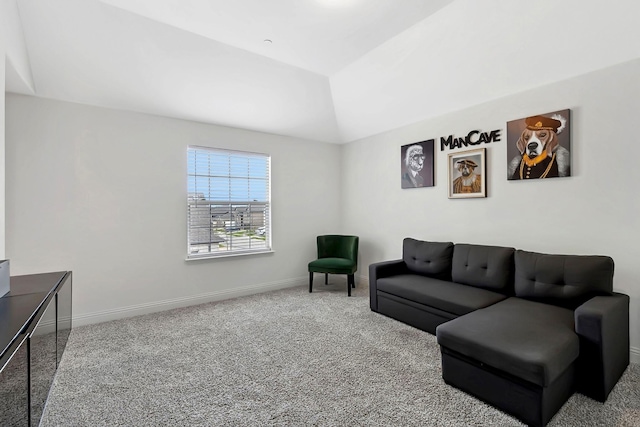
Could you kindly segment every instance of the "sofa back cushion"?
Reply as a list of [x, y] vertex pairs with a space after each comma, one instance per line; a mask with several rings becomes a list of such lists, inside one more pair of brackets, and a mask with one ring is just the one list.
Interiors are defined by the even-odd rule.
[[484, 288], [506, 294], [513, 295], [514, 261], [514, 255], [515, 249], [510, 247], [488, 246], [465, 244], [456, 244], [453, 253], [452, 280], [457, 283]]
[[573, 309], [594, 296], [601, 295], [611, 295], [613, 291], [613, 282], [614, 264], [613, 259], [607, 256], [552, 255], [516, 250], [515, 255], [515, 296], [548, 303]]
[[452, 255], [454, 246], [452, 242], [434, 242], [422, 241], [406, 237], [403, 241], [403, 259], [408, 268], [411, 272], [444, 280], [451, 280], [451, 275]]

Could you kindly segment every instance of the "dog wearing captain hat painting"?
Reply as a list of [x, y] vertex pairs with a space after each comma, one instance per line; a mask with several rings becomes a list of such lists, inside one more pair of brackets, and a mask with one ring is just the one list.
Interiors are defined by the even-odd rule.
[[515, 144], [519, 153], [509, 162], [508, 173], [508, 179], [513, 180], [536, 179], [570, 176], [570, 154], [567, 148], [560, 145], [559, 136], [566, 128], [567, 122], [568, 110], [564, 110], [565, 115], [556, 113], [549, 117], [542, 115], [527, 117], [524, 121], [526, 125]]
[[477, 193], [481, 192], [481, 181], [482, 177], [474, 172], [478, 165], [477, 163], [470, 159], [462, 159], [456, 162], [455, 167], [461, 175], [453, 181], [453, 194], [468, 193]]

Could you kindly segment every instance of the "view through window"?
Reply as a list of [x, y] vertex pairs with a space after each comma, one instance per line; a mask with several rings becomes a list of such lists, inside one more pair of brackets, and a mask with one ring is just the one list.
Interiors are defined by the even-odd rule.
[[188, 258], [196, 258], [271, 251], [270, 214], [270, 156], [262, 154], [201, 147], [189, 146], [187, 154], [188, 184], [187, 209], [188, 219]]

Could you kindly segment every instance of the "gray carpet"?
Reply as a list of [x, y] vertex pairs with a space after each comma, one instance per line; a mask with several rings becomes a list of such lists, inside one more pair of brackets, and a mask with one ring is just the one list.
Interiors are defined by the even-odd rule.
[[[361, 284], [351, 298], [346, 297], [346, 283], [337, 275], [329, 286], [316, 285], [313, 294], [300, 287], [73, 329], [53, 385], [41, 426], [313, 426], [519, 426], [517, 420], [444, 383], [441, 377], [439, 349], [434, 336], [370, 311], [367, 288]], [[640, 365], [631, 365], [604, 405], [576, 393], [551, 421], [551, 426], [640, 426]]]

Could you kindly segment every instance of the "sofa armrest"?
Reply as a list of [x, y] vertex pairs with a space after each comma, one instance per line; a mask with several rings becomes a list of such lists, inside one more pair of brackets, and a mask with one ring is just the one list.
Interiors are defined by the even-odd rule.
[[580, 353], [578, 363], [578, 391], [594, 399], [604, 402], [615, 385], [629, 364], [630, 357], [629, 324], [629, 296], [623, 294], [615, 293], [611, 296], [601, 296], [592, 298], [581, 305], [575, 311], [575, 328], [580, 340]]
[[378, 312], [377, 301], [377, 279], [384, 277], [387, 277], [408, 272], [407, 266], [404, 261], [400, 259], [401, 260], [394, 260], [374, 263], [369, 266], [369, 278], [370, 304], [371, 310]]

